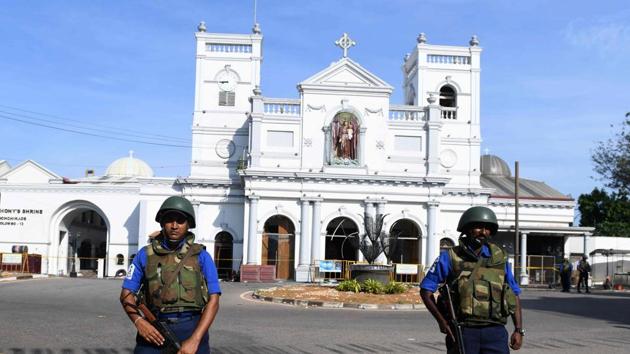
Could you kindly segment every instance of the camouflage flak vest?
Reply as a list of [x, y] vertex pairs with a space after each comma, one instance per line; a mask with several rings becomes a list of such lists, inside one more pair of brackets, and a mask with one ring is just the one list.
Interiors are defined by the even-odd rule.
[[[161, 245], [162, 237], [157, 237], [146, 247], [147, 255], [147, 263], [145, 273], [145, 295], [149, 306], [153, 311], [158, 310], [162, 313], [167, 313], [189, 311], [201, 311], [208, 301], [207, 288], [198, 260], [199, 255], [204, 246], [200, 244], [193, 243], [194, 235], [190, 233], [186, 237], [184, 244], [179, 250], [168, 250]], [[193, 251], [169, 287], [165, 287], [165, 279], [169, 279], [175, 271], [177, 266], [183, 259], [189, 248]]]
[[505, 268], [507, 261], [507, 254], [499, 247], [491, 243], [487, 243], [492, 255], [488, 258], [477, 257], [471, 252], [460, 241], [460, 245], [448, 250], [451, 261], [452, 271], [447, 280], [453, 290], [453, 301], [456, 309], [458, 320], [467, 326], [481, 326], [491, 324], [506, 324], [509, 316], [514, 313], [516, 306], [516, 297], [509, 285], [505, 280]]

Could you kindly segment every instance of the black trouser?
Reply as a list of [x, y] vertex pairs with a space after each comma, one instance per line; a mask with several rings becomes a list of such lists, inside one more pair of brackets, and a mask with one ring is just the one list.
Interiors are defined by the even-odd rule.
[[586, 292], [591, 292], [589, 291], [588, 282], [588, 272], [580, 272], [577, 287], [577, 291], [580, 292], [581, 292], [581, 285], [585, 286]]

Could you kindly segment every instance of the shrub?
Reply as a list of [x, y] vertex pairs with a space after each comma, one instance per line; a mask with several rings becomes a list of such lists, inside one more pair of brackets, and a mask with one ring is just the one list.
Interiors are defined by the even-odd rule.
[[343, 281], [336, 286], [336, 290], [341, 291], [351, 291], [355, 293], [357, 293], [361, 291], [361, 285], [358, 281], [353, 279], [354, 280], [347, 280]]
[[406, 292], [408, 288], [408, 286], [402, 283], [396, 282], [390, 282], [390, 283], [384, 286], [384, 292], [387, 294], [398, 294]]
[[372, 279], [366, 279], [361, 285], [361, 290], [364, 292], [374, 294], [380, 294], [384, 292], [384, 284], [379, 281]]

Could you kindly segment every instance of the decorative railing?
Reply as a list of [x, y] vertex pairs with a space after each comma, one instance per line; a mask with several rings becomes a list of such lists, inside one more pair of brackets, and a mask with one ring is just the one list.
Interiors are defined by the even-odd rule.
[[301, 107], [300, 100], [280, 99], [272, 99], [264, 98], [264, 113], [271, 115], [294, 116], [300, 116], [301, 112]]
[[426, 115], [425, 109], [423, 107], [413, 106], [391, 105], [389, 111], [389, 120], [394, 121], [420, 121], [425, 119]]
[[471, 57], [467, 56], [441, 55], [429, 54], [427, 56], [427, 62], [430, 63], [448, 64], [461, 65], [470, 65], [471, 61]]
[[218, 43], [207, 43], [206, 46], [208, 51], [213, 52], [239, 53], [252, 53], [252, 44], [240, 44]]
[[457, 119], [457, 108], [455, 107], [440, 107], [441, 111], [441, 115], [442, 119], [446, 119], [453, 120]]

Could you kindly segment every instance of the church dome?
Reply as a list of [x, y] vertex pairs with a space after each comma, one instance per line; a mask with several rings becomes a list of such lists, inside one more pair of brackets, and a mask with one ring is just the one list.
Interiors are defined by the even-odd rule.
[[147, 163], [142, 160], [133, 157], [133, 152], [130, 152], [129, 156], [118, 159], [113, 162], [109, 166], [106, 171], [106, 176], [111, 177], [153, 177], [154, 173], [151, 167]]
[[481, 155], [481, 171], [482, 175], [493, 176], [500, 176], [511, 177], [511, 171], [507, 163], [496, 155]]

